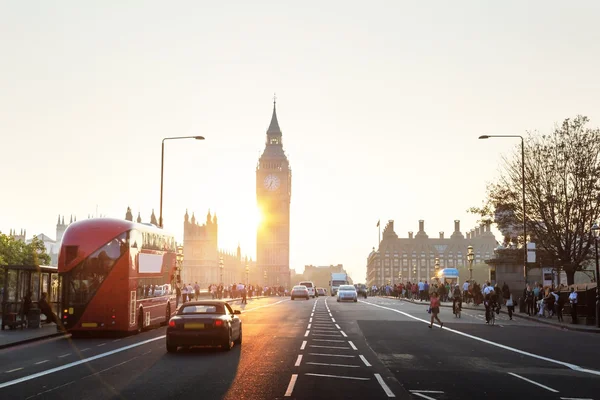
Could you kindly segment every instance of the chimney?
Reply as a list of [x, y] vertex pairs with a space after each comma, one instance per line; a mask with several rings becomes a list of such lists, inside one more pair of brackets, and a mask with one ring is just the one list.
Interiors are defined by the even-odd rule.
[[444, 239], [444, 232], [442, 231], [439, 232], [439, 237], [440, 239]]
[[424, 220], [419, 220], [419, 232], [424, 232]]
[[471, 238], [475, 238], [476, 236], [476, 231], [475, 229], [471, 229], [470, 231], [471, 235]]
[[454, 231], [456, 232], [460, 232], [460, 220], [454, 220]]
[[471, 239], [471, 233], [469, 232], [466, 233], [466, 238], [469, 239]]
[[408, 232], [409, 238], [409, 239], [413, 239], [413, 232], [411, 231]]

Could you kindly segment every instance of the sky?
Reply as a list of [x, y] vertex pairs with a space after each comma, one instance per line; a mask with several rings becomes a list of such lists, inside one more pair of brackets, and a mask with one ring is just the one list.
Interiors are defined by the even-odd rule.
[[28, 236], [42, 232], [53, 238], [58, 214], [85, 218], [91, 213], [123, 218], [128, 205], [146, 221], [159, 208], [161, 139], [171, 136], [203, 135], [206, 141], [169, 141], [165, 147], [163, 226], [182, 240], [185, 209], [203, 220], [208, 210], [218, 213], [220, 248], [234, 251], [239, 242], [245, 255], [256, 257], [255, 168], [262, 151], [276, 93], [278, 118], [293, 174], [292, 183], [290, 265], [300, 273], [306, 265], [343, 264], [356, 282], [365, 279], [367, 254], [377, 243], [377, 221], [393, 220], [399, 237], [417, 229], [421, 218], [430, 237], [453, 232], [453, 220], [460, 219], [463, 233], [475, 227], [478, 217], [466, 211], [484, 201], [486, 185], [500, 174], [502, 156], [513, 151], [519, 143], [509, 139], [476, 140], [480, 134], [525, 134], [528, 130], [548, 133], [564, 119], [580, 114], [589, 116], [592, 127], [600, 126], [600, 3], [595, 1], [412, 2], [398, 1], [306, 1], [299, 3], [276, 1], [201, 1], [53, 2], [1, 0], [0, 5], [0, 156], [3, 168], [0, 195], [0, 231], [27, 229]]

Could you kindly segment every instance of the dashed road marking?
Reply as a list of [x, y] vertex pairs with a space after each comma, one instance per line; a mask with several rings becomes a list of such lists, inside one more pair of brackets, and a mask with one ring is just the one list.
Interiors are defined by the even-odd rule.
[[311, 330], [306, 330], [304, 337], [307, 337], [309, 335], [310, 331]]
[[346, 333], [344, 331], [340, 331], [341, 334], [345, 337], [347, 337]]
[[377, 374], [376, 372], [375, 377], [381, 386], [388, 397], [395, 397], [394, 393], [391, 390], [384, 381], [380, 374]]
[[364, 366], [370, 367], [372, 366], [366, 359], [363, 355], [359, 355], [359, 357], [363, 362], [366, 365]]
[[5, 373], [10, 373], [14, 372], [25, 369], [22, 367], [18, 368], [17, 368], [5, 371]]
[[301, 346], [300, 349], [300, 350], [304, 350], [306, 346], [307, 342], [308, 341], [303, 341]]
[[337, 329], [341, 329], [341, 327], [337, 324], [335, 324], [335, 325]]
[[308, 353], [311, 355], [320, 356], [337, 357], [349, 358], [353, 358], [356, 356], [350, 355], [343, 355], [333, 354], [315, 353]]
[[313, 341], [320, 342], [334, 342], [343, 343], [346, 341], [342, 340], [326, 339], [313, 339]]
[[307, 329], [310, 329], [311, 328], [311, 324], [309, 323], [307, 327]]
[[310, 376], [326, 377], [342, 379], [356, 380], [367, 381], [371, 379], [369, 378], [353, 377], [345, 376], [341, 376], [325, 374], [307, 373], [304, 374]]
[[297, 374], [293, 374], [291, 377], [288, 387], [284, 395], [286, 397], [290, 397], [292, 394], [295, 384], [297, 380], [298, 375]]
[[297, 359], [295, 363], [296, 368], [297, 367], [300, 366], [301, 361], [303, 356], [302, 355], [298, 355]]
[[306, 362], [306, 364], [324, 366], [345, 367], [354, 368], [358, 368], [361, 366], [359, 365], [355, 365], [337, 364], [324, 363], [314, 362]]
[[59, 358], [63, 358], [71, 355], [71, 353], [66, 353], [68, 354], [64, 354], [57, 357]]
[[308, 346], [310, 347], [321, 348], [338, 349], [350, 349], [349, 347], [331, 346], [312, 345], [310, 345]]
[[44, 360], [42, 361], [36, 362], [35, 365], [43, 364], [44, 363], [49, 362], [49, 360]]
[[100, 347], [106, 345], [106, 343], [100, 343], [102, 344], [98, 344], [97, 347]]
[[557, 393], [558, 393], [558, 390], [556, 390], [529, 379], [514, 373], [510, 372], [508, 372], [508, 374], [528, 382], [538, 386], [552, 392]]
[[357, 348], [353, 343], [352, 341], [348, 341], [349, 345], [351, 346], [353, 350], [357, 350]]

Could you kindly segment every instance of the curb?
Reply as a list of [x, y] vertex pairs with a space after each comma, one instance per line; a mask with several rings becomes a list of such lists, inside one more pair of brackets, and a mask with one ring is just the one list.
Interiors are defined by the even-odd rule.
[[56, 332], [56, 333], [45, 335], [27, 339], [0, 345], [0, 349], [3, 349], [20, 345], [34, 342], [56, 337], [60, 337], [62, 336], [66, 338], [71, 336], [70, 334], [61, 332]]
[[[582, 328], [577, 326], [565, 325], [561, 325], [555, 324], [551, 322], [518, 313], [515, 311], [512, 316], [536, 322], [555, 327], [566, 330], [582, 332], [593, 333], [600, 333], [600, 329], [590, 329]], [[399, 299], [413, 304], [421, 304], [426, 305], [429, 303], [423, 302], [416, 302], [412, 300], [403, 298], [405, 299]], [[463, 305], [462, 310], [472, 310], [476, 311], [483, 310], [479, 308], [465, 307]], [[440, 304], [441, 307], [452, 308], [452, 306], [448, 305]], [[392, 299], [397, 299], [396, 297], [386, 296], [380, 296], [382, 297]], [[508, 315], [508, 313], [501, 309], [500, 312], [501, 313]]]
[[[3, 344], [0, 345], [0, 349], [4, 349], [20, 345], [34, 342], [39, 341], [46, 339], [64, 336], [66, 338], [72, 336], [68, 333], [60, 332], [56, 332], [51, 334], [35, 337], [14, 342]], [[226, 302], [231, 303], [238, 301], [241, 301], [241, 297], [240, 299], [233, 299], [225, 300]], [[250, 299], [255, 299], [272, 297], [274, 296], [257, 296]]]

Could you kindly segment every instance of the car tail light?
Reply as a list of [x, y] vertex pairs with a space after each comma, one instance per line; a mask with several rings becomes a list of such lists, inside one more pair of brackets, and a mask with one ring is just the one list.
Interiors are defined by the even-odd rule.
[[112, 315], [111, 317], [112, 319], [116, 319], [116, 315]]
[[172, 318], [169, 322], [169, 327], [175, 327], [175, 322]]
[[216, 327], [220, 327], [223, 326], [223, 321], [221, 320], [215, 320], [215, 323], [214, 323]]

